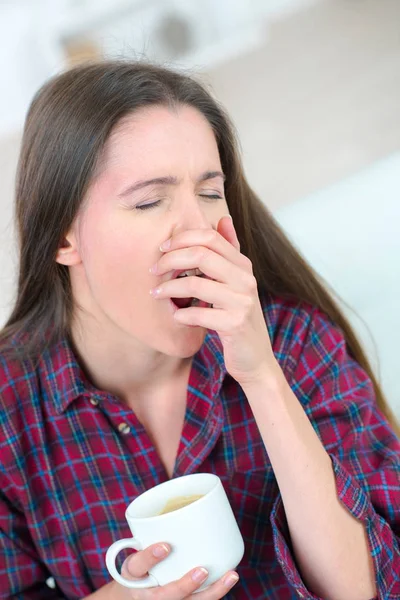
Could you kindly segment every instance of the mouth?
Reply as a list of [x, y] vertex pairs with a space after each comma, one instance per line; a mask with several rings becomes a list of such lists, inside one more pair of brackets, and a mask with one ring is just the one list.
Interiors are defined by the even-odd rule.
[[175, 310], [192, 307], [197, 307], [206, 308], [212, 305], [196, 298], [192, 297], [193, 298], [171, 298], [170, 300]]
[[[192, 297], [190, 298], [171, 298], [171, 302], [173, 305], [175, 310], [184, 308], [195, 307], [206, 307], [211, 306], [207, 303], [196, 298]], [[195, 276], [204, 278], [208, 277], [199, 269], [192, 269], [188, 270], [181, 270], [173, 272], [172, 279], [180, 278], [190, 276]]]
[[196, 268], [195, 269], [177, 270], [173, 271], [171, 279], [182, 278], [180, 277], [191, 276], [206, 277], [206, 276], [200, 269]]

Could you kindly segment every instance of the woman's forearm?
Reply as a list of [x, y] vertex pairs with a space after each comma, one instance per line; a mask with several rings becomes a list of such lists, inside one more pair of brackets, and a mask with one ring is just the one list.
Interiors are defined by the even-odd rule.
[[251, 407], [272, 464], [283, 501], [295, 557], [303, 579], [310, 591], [327, 600], [368, 600], [376, 596], [375, 574], [364, 525], [355, 519], [342, 504], [337, 495], [335, 479], [331, 460], [314, 430], [300, 403], [292, 391], [278, 364], [275, 376], [253, 384], [243, 389]]

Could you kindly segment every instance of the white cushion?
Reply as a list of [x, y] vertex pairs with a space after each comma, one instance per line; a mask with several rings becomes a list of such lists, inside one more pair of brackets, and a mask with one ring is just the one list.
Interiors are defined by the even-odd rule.
[[397, 153], [346, 179], [276, 211], [275, 216], [290, 238], [308, 261], [358, 315], [344, 306], [344, 310], [361, 338], [394, 412], [400, 416], [400, 349], [399, 345], [400, 323], [400, 153]]

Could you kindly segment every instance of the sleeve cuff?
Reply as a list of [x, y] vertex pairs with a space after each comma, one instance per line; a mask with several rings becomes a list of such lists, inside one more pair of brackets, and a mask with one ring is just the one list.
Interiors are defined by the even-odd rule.
[[272, 510], [270, 519], [272, 528], [275, 552], [278, 561], [288, 582], [296, 592], [299, 598], [310, 600], [323, 600], [310, 592], [306, 587], [297, 568], [294, 557], [290, 541], [290, 536], [288, 526], [281, 496], [279, 493]]
[[363, 522], [368, 523], [374, 512], [368, 496], [359, 484], [357, 484], [354, 479], [344, 468], [334, 455], [329, 455], [332, 461], [334, 473], [335, 473], [337, 493], [342, 503], [355, 518]]
[[[272, 528], [275, 552], [278, 561], [284, 573], [287, 580], [296, 592], [299, 598], [310, 600], [324, 600], [309, 591], [303, 581], [297, 567], [291, 545], [289, 530], [282, 500], [280, 493], [279, 493], [272, 510], [270, 519]], [[355, 518], [368, 524], [372, 515], [373, 509], [367, 495], [363, 490], [346, 471], [335, 457], [330, 455], [332, 462], [336, 480], [337, 494], [342, 503]]]

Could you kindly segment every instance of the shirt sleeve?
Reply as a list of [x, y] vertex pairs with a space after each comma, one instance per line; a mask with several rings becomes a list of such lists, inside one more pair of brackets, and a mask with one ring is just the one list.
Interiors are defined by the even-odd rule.
[[48, 586], [46, 582], [50, 575], [45, 566], [40, 561], [30, 535], [24, 516], [10, 503], [3, 490], [0, 489], [0, 600], [53, 600], [60, 600], [64, 598], [58, 590]]
[[[293, 353], [295, 366], [288, 378], [289, 384], [302, 405], [331, 459], [335, 476], [338, 497], [349, 512], [365, 525], [376, 575], [377, 600], [395, 600], [400, 598], [400, 442], [390, 425], [377, 406], [373, 385], [367, 374], [348, 353], [343, 334], [320, 311], [313, 311], [307, 323], [300, 326], [293, 336]], [[276, 555], [289, 583], [296, 590], [298, 597], [312, 600], [320, 600], [307, 589], [297, 568], [290, 543], [290, 537], [282, 500], [279, 495], [271, 512], [271, 521]]]

